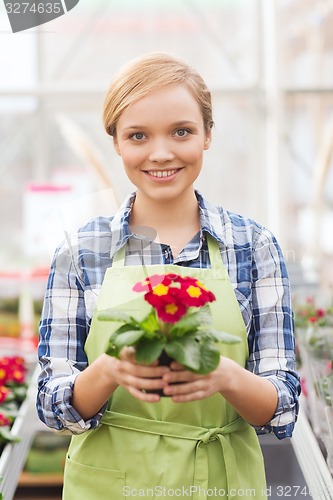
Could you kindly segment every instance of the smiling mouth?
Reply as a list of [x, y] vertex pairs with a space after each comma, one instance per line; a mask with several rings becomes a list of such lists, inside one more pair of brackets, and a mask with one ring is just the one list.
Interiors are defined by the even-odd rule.
[[173, 175], [181, 169], [174, 169], [172, 170], [165, 170], [159, 171], [161, 170], [155, 171], [144, 171], [149, 175], [159, 178], [165, 178], [169, 177]]

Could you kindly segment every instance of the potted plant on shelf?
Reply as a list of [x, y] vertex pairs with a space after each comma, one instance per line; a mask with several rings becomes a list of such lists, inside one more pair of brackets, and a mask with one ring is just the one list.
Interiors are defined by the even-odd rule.
[[300, 369], [303, 382], [307, 386], [303, 394], [306, 398], [306, 410], [315, 434], [323, 443], [326, 449], [329, 468], [333, 471], [333, 443], [332, 434], [333, 430], [332, 421], [333, 413], [332, 409], [333, 393], [333, 374], [332, 370], [333, 348], [333, 307], [320, 308], [312, 297], [308, 297], [304, 303], [298, 303], [294, 305], [296, 342], [299, 353]]
[[19, 410], [19, 408], [26, 396], [27, 389], [26, 378], [26, 369], [24, 359], [18, 356], [11, 357], [7, 356], [0, 358], [0, 456], [7, 442], [15, 442], [19, 441], [19, 437], [12, 435], [11, 428]]
[[135, 347], [135, 358], [138, 363], [150, 364], [159, 359], [159, 364], [166, 364], [166, 357], [175, 360], [186, 368], [196, 373], [208, 373], [216, 368], [219, 362], [220, 354], [217, 343], [236, 343], [240, 341], [238, 337], [222, 331], [217, 331], [212, 328], [212, 319], [209, 304], [216, 299], [213, 293], [205, 287], [203, 283], [192, 277], [184, 277], [173, 274], [167, 274], [163, 275], [155, 274], [134, 285], [133, 290], [140, 293], [144, 292], [144, 300], [149, 303], [151, 307], [147, 315], [140, 320], [120, 310], [108, 309], [101, 311], [98, 316], [99, 321], [121, 322], [121, 324], [111, 335], [106, 352], [110, 355], [119, 358], [121, 349], [127, 346]]

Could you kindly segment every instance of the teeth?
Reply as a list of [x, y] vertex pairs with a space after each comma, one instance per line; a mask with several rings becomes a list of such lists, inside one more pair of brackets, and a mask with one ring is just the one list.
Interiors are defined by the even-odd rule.
[[149, 175], [151, 175], [155, 177], [161, 178], [168, 177], [174, 174], [177, 170], [169, 170], [167, 171], [148, 171]]

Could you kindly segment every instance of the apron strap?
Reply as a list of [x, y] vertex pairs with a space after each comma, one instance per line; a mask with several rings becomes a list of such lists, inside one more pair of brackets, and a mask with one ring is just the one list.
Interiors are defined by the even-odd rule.
[[120, 268], [124, 267], [125, 258], [126, 248], [127, 244], [125, 243], [114, 255], [112, 261], [112, 267], [115, 268]]
[[221, 268], [225, 270], [225, 267], [223, 263], [218, 243], [211, 235], [207, 234], [207, 242], [211, 268], [215, 270], [221, 270]]
[[220, 428], [210, 428], [210, 429], [172, 422], [153, 420], [106, 410], [101, 420], [101, 424], [138, 432], [182, 439], [196, 441], [195, 452], [195, 459], [192, 498], [195, 500], [201, 500], [207, 498], [202, 494], [208, 491], [208, 484], [209, 470], [207, 445], [212, 441], [217, 440], [220, 442], [225, 463], [225, 467], [227, 480], [228, 498], [231, 498], [232, 492], [237, 491], [238, 486], [237, 481], [237, 465], [234, 451], [230, 443], [229, 436], [230, 433], [244, 431], [250, 427], [240, 416], [230, 423]]

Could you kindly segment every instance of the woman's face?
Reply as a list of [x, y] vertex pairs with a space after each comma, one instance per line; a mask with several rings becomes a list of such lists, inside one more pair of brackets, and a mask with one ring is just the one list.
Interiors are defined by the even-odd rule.
[[117, 134], [114, 140], [116, 151], [121, 155], [125, 170], [129, 179], [137, 188], [139, 194], [158, 201], [174, 200], [193, 189], [193, 183], [197, 178], [201, 170], [204, 150], [209, 149], [210, 135], [205, 132], [202, 114], [199, 105], [186, 85], [172, 84], [161, 88], [136, 101], [123, 111], [117, 123], [116, 130]]

